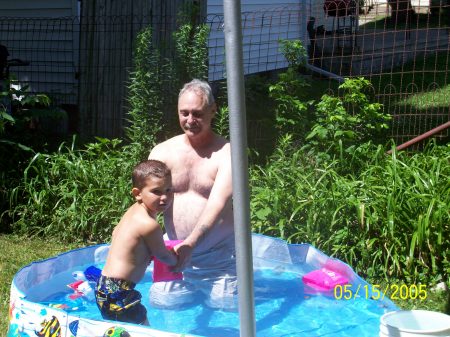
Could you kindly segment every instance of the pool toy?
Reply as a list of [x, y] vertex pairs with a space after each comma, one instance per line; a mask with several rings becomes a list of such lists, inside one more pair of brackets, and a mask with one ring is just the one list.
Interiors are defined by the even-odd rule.
[[325, 292], [333, 291], [334, 288], [338, 285], [344, 285], [349, 282], [348, 278], [336, 271], [331, 270], [326, 268], [322, 268], [317, 270], [312, 271], [304, 275], [302, 278], [304, 285], [318, 291]]
[[92, 301], [95, 299], [94, 289], [97, 282], [101, 274], [101, 269], [94, 266], [90, 266], [84, 271], [76, 271], [72, 273], [72, 275], [76, 281], [69, 284], [68, 283], [68, 287], [74, 290], [74, 293], [68, 296], [70, 299], [74, 300], [81, 297], [85, 297], [87, 300]]
[[76, 280], [95, 282], [96, 283], [100, 277], [101, 275], [101, 269], [98, 268], [94, 266], [90, 266], [83, 271], [76, 271], [72, 273], [73, 278]]
[[[155, 257], [154, 259], [153, 276], [153, 282], [170, 281], [181, 279], [183, 278], [182, 272], [173, 272], [169, 269], [172, 268], [159, 260]], [[168, 249], [172, 249], [178, 244], [182, 242], [182, 240], [165, 240], [165, 244]]]
[[74, 293], [69, 295], [69, 298], [73, 300], [83, 297], [92, 302], [95, 298], [94, 290], [95, 288], [95, 283], [94, 283], [90, 281], [85, 281], [79, 280], [72, 283], [68, 284], [68, 287], [74, 290]]
[[97, 282], [101, 275], [101, 269], [98, 268], [94, 266], [89, 266], [84, 272], [86, 279], [87, 280], [91, 282]]
[[121, 327], [113, 326], [114, 327], [110, 327], [104, 334], [103, 337], [131, 337], [129, 333], [125, 329]]

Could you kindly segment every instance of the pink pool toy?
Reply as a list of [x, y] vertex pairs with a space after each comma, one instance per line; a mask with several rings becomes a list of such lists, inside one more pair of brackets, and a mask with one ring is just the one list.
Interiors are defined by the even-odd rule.
[[[155, 257], [154, 259], [153, 276], [153, 282], [170, 281], [174, 280], [183, 279], [183, 275], [182, 272], [173, 272], [170, 270], [170, 266], [166, 265]], [[171, 249], [178, 244], [182, 242], [182, 240], [165, 240], [165, 244], [168, 249]]]
[[325, 268], [320, 268], [322, 269], [315, 270], [304, 275], [302, 278], [303, 283], [308, 287], [312, 288], [314, 290], [321, 292], [328, 292], [333, 290], [336, 285], [343, 285], [349, 283], [348, 278], [341, 274], [335, 271]]

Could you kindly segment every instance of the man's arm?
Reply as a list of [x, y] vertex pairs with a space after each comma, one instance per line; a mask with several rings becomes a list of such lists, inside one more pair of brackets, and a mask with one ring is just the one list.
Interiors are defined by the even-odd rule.
[[193, 230], [185, 240], [174, 248], [179, 257], [177, 265], [174, 268], [175, 271], [182, 270], [189, 261], [194, 247], [202, 241], [202, 240], [214, 226], [230, 199], [232, 195], [232, 178], [231, 165], [230, 146], [228, 143], [224, 148], [216, 177], [207, 202]]

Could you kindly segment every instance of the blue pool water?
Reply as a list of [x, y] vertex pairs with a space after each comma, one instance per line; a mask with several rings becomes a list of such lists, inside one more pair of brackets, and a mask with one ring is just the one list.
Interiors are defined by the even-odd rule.
[[[254, 273], [255, 305], [257, 337], [274, 336], [306, 336], [310, 337], [319, 336], [356, 336], [367, 337], [377, 336], [379, 332], [379, 319], [385, 312], [393, 310], [381, 302], [373, 300], [364, 296], [349, 300], [335, 299], [333, 294], [326, 296], [318, 294], [306, 294], [301, 280], [304, 270], [289, 271], [282, 268], [257, 268]], [[148, 293], [152, 282], [149, 272], [143, 281], [136, 286], [143, 296], [143, 303], [147, 306], [149, 320], [152, 328], [162, 331], [203, 336], [217, 336], [230, 337], [239, 336], [239, 313], [211, 309], [204, 305], [203, 299], [199, 297], [196, 302], [175, 310], [163, 310], [150, 307], [148, 301]], [[67, 287], [67, 291], [60, 291], [42, 299], [40, 303], [50, 306], [65, 304], [69, 307], [65, 310], [77, 316], [97, 320], [103, 320], [94, 302], [81, 298], [74, 300], [68, 298], [74, 292]], [[71, 274], [74, 270], [69, 270], [64, 273]]]

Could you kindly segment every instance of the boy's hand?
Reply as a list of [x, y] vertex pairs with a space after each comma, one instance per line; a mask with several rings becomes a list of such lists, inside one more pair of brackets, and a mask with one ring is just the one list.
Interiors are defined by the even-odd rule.
[[174, 247], [174, 250], [178, 258], [178, 261], [176, 265], [172, 268], [172, 271], [176, 272], [180, 272], [184, 270], [191, 259], [193, 247], [187, 244], [183, 241], [183, 242], [179, 244]]

